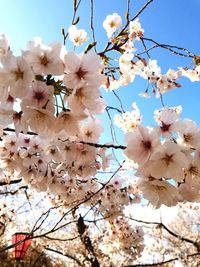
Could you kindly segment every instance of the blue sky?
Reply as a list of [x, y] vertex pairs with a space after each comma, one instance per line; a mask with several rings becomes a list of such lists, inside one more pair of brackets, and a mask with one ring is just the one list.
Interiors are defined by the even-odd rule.
[[[42, 37], [46, 44], [55, 41], [62, 42], [61, 30], [62, 26], [66, 29], [70, 26], [70, 22], [73, 14], [73, 0], [27, 0], [0, 0], [1, 11], [0, 20], [0, 32], [6, 33], [10, 39], [11, 47], [16, 53], [25, 48], [27, 42], [37, 36]], [[140, 21], [145, 31], [145, 36], [153, 39], [161, 43], [172, 44], [184, 47], [190, 50], [196, 54], [200, 54], [199, 39], [200, 33], [199, 20], [200, 0], [155, 0], [144, 12], [140, 17]], [[200, 120], [198, 108], [200, 103], [200, 82], [192, 83], [186, 78], [181, 80], [182, 88], [174, 90], [164, 95], [164, 102], [166, 106], [183, 105], [183, 117], [194, 119], [200, 124]], [[130, 109], [133, 101], [137, 103], [141, 111], [145, 125], [153, 123], [153, 111], [161, 106], [160, 100], [155, 98], [145, 99], [138, 96], [138, 93], [143, 92], [147, 86], [147, 82], [137, 78], [134, 83], [125, 88], [122, 88], [117, 92], [122, 99], [124, 103], [125, 108]], [[107, 40], [106, 33], [102, 27], [102, 23], [106, 16], [115, 12], [119, 13], [125, 21], [124, 16], [126, 9], [126, 0], [94, 0], [94, 22], [96, 38], [98, 41], [97, 47], [99, 51], [105, 44]], [[192, 60], [173, 55], [161, 49], [158, 49], [151, 53], [152, 59], [157, 59], [164, 73], [170, 67], [175, 69], [180, 66], [191, 66]], [[90, 0], [82, 0], [78, 14], [80, 17], [80, 21], [77, 27], [86, 29], [92, 42], [92, 36], [88, 27], [90, 20]], [[134, 15], [138, 10], [147, 1], [141, 0], [131, 0], [131, 15]], [[115, 106], [115, 98], [111, 97], [105, 92], [104, 94]], [[67, 43], [67, 51], [73, 47]]]

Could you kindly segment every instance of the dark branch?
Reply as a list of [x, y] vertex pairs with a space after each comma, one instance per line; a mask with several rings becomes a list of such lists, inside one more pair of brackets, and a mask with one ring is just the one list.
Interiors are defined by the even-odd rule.
[[23, 179], [19, 179], [15, 180], [12, 180], [8, 182], [4, 181], [5, 182], [0, 182], [0, 186], [4, 186], [7, 185], [20, 183], [22, 180]]
[[[92, 32], [93, 39], [93, 43], [96, 43], [95, 34], [94, 26], [93, 23], [94, 11], [93, 0], [90, 1], [91, 5], [91, 9], [90, 20], [90, 25]], [[95, 52], [97, 52], [96, 49], [96, 44], [94, 47]]]
[[49, 251], [54, 252], [70, 259], [74, 261], [78, 264], [80, 265], [78, 266], [84, 266], [76, 257], [71, 255], [67, 253], [63, 253], [60, 251], [53, 249], [54, 248], [45, 247], [45, 249]]
[[98, 148], [107, 148], [122, 149], [122, 150], [126, 149], [126, 146], [120, 145], [106, 144], [100, 144], [87, 142], [81, 141], [79, 142], [90, 146], [92, 146]]
[[164, 264], [172, 262], [178, 260], [178, 257], [174, 258], [164, 261], [155, 263], [148, 263], [140, 264], [128, 265], [122, 266], [125, 267], [144, 267], [157, 266], [164, 265]]
[[[143, 52], [142, 53], [144, 53], [149, 51], [154, 48], [158, 47], [169, 50], [171, 52], [174, 54], [184, 57], [188, 57], [193, 58], [195, 57], [195, 54], [185, 48], [176, 46], [174, 45], [165, 44], [157, 43], [159, 42], [152, 40], [154, 39], [143, 37], [141, 37], [141, 40], [146, 41], [153, 42], [151, 43], [155, 44], [154, 46], [149, 49], [147, 49]], [[184, 54], [180, 52], [179, 52], [175, 50], [183, 51], [187, 54]], [[138, 55], [142, 54], [141, 53], [139, 54]]]
[[135, 221], [140, 223], [149, 224], [154, 224], [158, 225], [164, 229], [171, 235], [176, 238], [182, 241], [184, 241], [191, 244], [195, 246], [197, 250], [197, 252], [200, 252], [200, 247], [199, 243], [187, 238], [175, 233], [164, 224], [161, 222], [148, 222], [141, 220], [135, 219], [131, 217], [125, 217], [127, 218]]
[[87, 232], [86, 233], [87, 226], [85, 225], [83, 217], [80, 215], [78, 220], [77, 223], [77, 228], [80, 235], [80, 238], [82, 242], [87, 250], [91, 255], [91, 258], [87, 258], [90, 260], [91, 264], [92, 267], [100, 267], [100, 265], [98, 259], [97, 259], [95, 251], [90, 238]]
[[0, 195], [8, 195], [9, 194], [14, 195], [15, 194], [22, 189], [26, 189], [24, 190], [28, 189], [28, 186], [22, 186], [13, 191], [10, 191], [0, 192]]

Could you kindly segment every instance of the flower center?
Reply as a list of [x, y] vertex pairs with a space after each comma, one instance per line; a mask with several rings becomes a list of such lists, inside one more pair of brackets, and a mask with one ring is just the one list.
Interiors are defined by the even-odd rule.
[[43, 100], [44, 98], [44, 94], [41, 92], [34, 92], [34, 94], [33, 98], [39, 102]]
[[187, 133], [189, 134], [184, 134], [183, 137], [185, 142], [188, 143], [192, 141], [193, 139], [193, 137], [191, 133]]
[[114, 21], [111, 21], [109, 24], [109, 25], [112, 29], [115, 25]]
[[167, 166], [169, 166], [169, 164], [173, 162], [173, 155], [168, 155], [166, 154], [164, 158], [161, 160], [164, 160]]
[[163, 132], [168, 132], [171, 125], [172, 124], [166, 124], [163, 122], [162, 121], [162, 126], [160, 127]]
[[142, 141], [143, 146], [146, 150], [150, 150], [152, 147], [152, 145], [150, 141], [148, 140], [146, 141]]
[[23, 79], [24, 74], [23, 70], [22, 72], [20, 68], [18, 68], [18, 69], [14, 71], [14, 76], [15, 74], [16, 81], [22, 79]]
[[189, 173], [192, 175], [198, 175], [199, 173], [198, 168], [195, 166], [191, 166], [189, 169]]
[[84, 78], [87, 73], [88, 72], [84, 70], [80, 67], [76, 73], [76, 75], [80, 80], [83, 79], [84, 79]]
[[90, 131], [88, 130], [85, 134], [88, 138], [92, 137], [92, 131]]
[[18, 112], [15, 112], [13, 115], [13, 120], [16, 121], [20, 121], [23, 113], [22, 111]]
[[49, 61], [46, 55], [42, 55], [41, 57], [40, 55], [40, 63], [45, 66], [48, 66], [46, 65], [50, 62]]

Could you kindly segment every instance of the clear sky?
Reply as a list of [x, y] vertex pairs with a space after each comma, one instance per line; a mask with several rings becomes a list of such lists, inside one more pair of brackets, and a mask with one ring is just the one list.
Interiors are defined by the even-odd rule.
[[[63, 26], [66, 30], [70, 25], [73, 13], [73, 0], [0, 0], [1, 13], [0, 16], [0, 32], [7, 34], [11, 44], [11, 48], [17, 53], [26, 47], [26, 43], [31, 40], [36, 36], [41, 36], [46, 44], [55, 41], [62, 42], [61, 29]], [[140, 17], [140, 21], [145, 31], [145, 36], [153, 39], [161, 43], [171, 44], [181, 46], [186, 48], [198, 55], [200, 52], [199, 38], [200, 34], [199, 20], [200, 0], [154, 0], [152, 4], [148, 7]], [[164, 102], [166, 106], [183, 105], [183, 117], [194, 119], [200, 124], [199, 108], [200, 104], [200, 82], [191, 83], [187, 78], [181, 79], [182, 88], [176, 89], [164, 95]], [[153, 110], [161, 107], [160, 100], [155, 98], [145, 99], [138, 96], [138, 93], [143, 92], [147, 86], [147, 82], [137, 78], [134, 83], [125, 88], [121, 88], [118, 93], [125, 104], [125, 108], [130, 109], [132, 101], [136, 101], [142, 113], [145, 125], [152, 123], [153, 114]], [[106, 33], [102, 27], [102, 23], [106, 16], [115, 12], [119, 13], [125, 21], [124, 16], [126, 9], [126, 0], [94, 0], [94, 22], [96, 38], [98, 41], [97, 49], [100, 50], [105, 44], [107, 40]], [[184, 58], [173, 55], [161, 49], [158, 49], [151, 53], [152, 59], [157, 59], [164, 73], [169, 67], [176, 68], [182, 66], [191, 66], [192, 61], [189, 59], [185, 60]], [[89, 41], [93, 39], [89, 28], [90, 18], [90, 0], [82, 0], [78, 14], [80, 17], [79, 28], [85, 28], [90, 37]], [[131, 6], [130, 12], [133, 16], [146, 1], [142, 0], [131, 0]], [[67, 45], [67, 50], [73, 49], [71, 45]], [[115, 101], [115, 99], [109, 97], [109, 100]]]

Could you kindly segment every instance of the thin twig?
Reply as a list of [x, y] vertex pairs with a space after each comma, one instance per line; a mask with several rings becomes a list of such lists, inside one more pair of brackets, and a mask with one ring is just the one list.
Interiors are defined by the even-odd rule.
[[126, 219], [127, 218], [134, 221], [141, 223], [148, 224], [154, 224], [158, 225], [166, 230], [169, 234], [178, 239], [182, 241], [184, 241], [191, 244], [195, 246], [197, 250], [197, 252], [200, 252], [200, 244], [197, 244], [199, 243], [192, 240], [175, 233], [164, 224], [161, 222], [148, 222], [141, 220], [136, 219], [131, 217], [127, 217], [126, 215]]
[[[93, 24], [94, 10], [93, 0], [90, 0], [91, 7], [90, 11], [91, 9], [90, 20], [90, 25], [92, 32], [93, 42], [96, 43], [95, 34], [94, 25]], [[96, 49], [96, 44], [94, 47], [95, 52], [97, 52]]]
[[67, 253], [64, 253], [62, 252], [49, 247], [45, 247], [46, 250], [59, 254], [70, 259], [74, 261], [80, 266], [84, 266], [76, 257], [71, 255]]
[[[157, 46], [153, 47], [151, 47], [151, 49], [156, 47], [160, 47], [168, 50], [174, 54], [184, 57], [188, 57], [193, 58], [195, 57], [195, 54], [187, 49], [185, 48], [173, 45], [159, 43], [156, 41], [150, 38], [145, 37], [141, 37], [141, 40], [145, 40], [153, 43]], [[176, 51], [177, 50], [181, 50], [179, 51], [184, 51], [186, 54], [181, 53]], [[175, 50], [173, 49], [177, 49]]]

